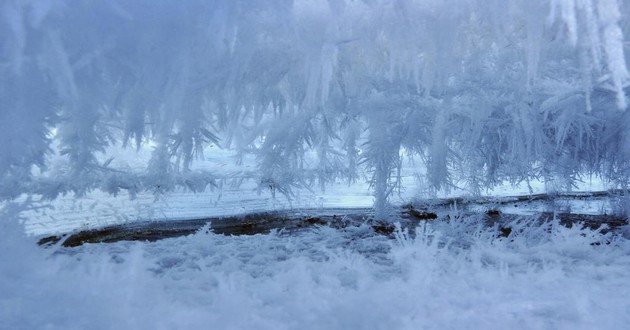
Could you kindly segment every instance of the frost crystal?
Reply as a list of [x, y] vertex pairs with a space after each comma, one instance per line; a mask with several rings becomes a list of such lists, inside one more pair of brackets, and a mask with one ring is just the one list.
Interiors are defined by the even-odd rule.
[[[0, 196], [6, 200], [25, 192], [53, 197], [69, 191], [81, 193], [95, 188], [110, 192], [166, 191], [180, 185], [196, 191], [217, 185], [221, 179], [256, 180], [261, 189], [290, 195], [293, 187], [322, 187], [337, 180], [371, 179], [378, 210], [383, 210], [393, 189], [398, 185], [401, 155], [414, 156], [426, 170], [421, 181], [437, 191], [459, 186], [476, 192], [505, 181], [554, 180], [567, 189], [584, 174], [596, 174], [625, 188], [630, 176], [630, 117], [624, 110], [627, 105], [624, 89], [629, 80], [622, 36], [628, 32], [628, 8], [615, 0], [543, 0], [327, 1], [309, 0], [125, 1], [119, 0], [82, 2], [7, 0], [0, 7]], [[237, 164], [244, 159], [256, 159], [250, 171], [219, 173], [194, 166], [196, 158], [209, 157], [219, 147], [235, 152]], [[153, 152], [141, 168], [121, 164], [111, 150], [130, 147]]]

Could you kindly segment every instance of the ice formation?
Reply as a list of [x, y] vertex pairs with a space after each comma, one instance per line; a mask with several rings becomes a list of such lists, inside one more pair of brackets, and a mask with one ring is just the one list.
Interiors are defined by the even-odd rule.
[[[84, 245], [77, 248], [39, 247], [29, 234], [59, 233], [87, 227], [127, 221], [127, 212], [145, 220], [177, 220], [249, 212], [268, 201], [243, 198], [242, 189], [292, 198], [296, 191], [328, 189], [342, 208], [373, 203], [378, 217], [386, 218], [393, 192], [411, 188], [409, 177], [417, 175], [416, 185], [431, 193], [455, 190], [478, 194], [507, 183], [541, 184], [551, 191], [567, 191], [587, 175], [603, 179], [607, 187], [627, 189], [630, 182], [630, 114], [626, 94], [629, 81], [624, 36], [630, 32], [628, 0], [4, 0], [0, 2], [0, 329], [167, 328], [297, 329], [538, 328], [623, 328], [629, 324], [630, 229], [562, 227], [554, 213], [547, 223], [534, 216], [509, 218], [509, 237], [483, 222], [485, 214], [464, 214], [450, 208], [448, 218], [419, 225], [415, 238], [399, 227], [390, 238], [376, 233], [366, 222], [342, 229], [315, 225], [293, 235], [277, 229], [266, 235], [223, 236], [206, 227], [192, 235], [158, 241]], [[356, 192], [339, 184], [355, 184], [374, 195], [349, 195]], [[183, 194], [210, 190], [218, 196], [211, 202], [202, 194]], [[46, 215], [56, 228], [31, 220]], [[162, 192], [174, 192], [169, 200], [156, 198]], [[61, 217], [35, 211], [55, 210]]]
[[[0, 7], [0, 196], [5, 200], [26, 192], [51, 197], [70, 191], [82, 193], [96, 188], [108, 192], [167, 191], [181, 185], [197, 192], [211, 187], [225, 177], [255, 180], [261, 189], [290, 195], [293, 187], [325, 187], [329, 182], [367, 177], [371, 181], [377, 209], [383, 209], [396, 182], [402, 154], [417, 159], [418, 166], [427, 168], [420, 183], [439, 191], [461, 186], [476, 193], [502, 182], [524, 182], [535, 179], [562, 183], [556, 189], [567, 189], [584, 175], [594, 174], [624, 188], [630, 176], [630, 140], [625, 90], [628, 80], [623, 36], [627, 29], [628, 6], [615, 0], [570, 0], [326, 1], [322, 0], [190, 1], [46, 1], [5, 0]], [[255, 157], [255, 170], [221, 174], [192, 166], [210, 144], [234, 151], [240, 157]], [[152, 150], [152, 156], [141, 169], [115, 165], [107, 151], [112, 146]]]

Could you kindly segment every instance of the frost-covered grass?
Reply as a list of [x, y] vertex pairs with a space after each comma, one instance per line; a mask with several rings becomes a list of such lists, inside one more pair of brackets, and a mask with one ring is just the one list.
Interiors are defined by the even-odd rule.
[[150, 243], [134, 242], [88, 245], [72, 249], [40, 248], [22, 234], [23, 228], [14, 221], [1, 221], [0, 260], [0, 329], [49, 329], [171, 329], [202, 328], [235, 329], [324, 329], [515, 328], [581, 328], [620, 329], [630, 322], [630, 286], [627, 281], [630, 270], [630, 242], [620, 235], [563, 227], [555, 223], [542, 225], [533, 219], [523, 218], [511, 224], [513, 231], [509, 238], [497, 238], [496, 228], [483, 227], [474, 216], [456, 221], [428, 223], [419, 227], [415, 239], [400, 229], [394, 239], [373, 235], [367, 226], [341, 230], [323, 227], [293, 235], [278, 231], [268, 235], [229, 237], [202, 230], [193, 235]]

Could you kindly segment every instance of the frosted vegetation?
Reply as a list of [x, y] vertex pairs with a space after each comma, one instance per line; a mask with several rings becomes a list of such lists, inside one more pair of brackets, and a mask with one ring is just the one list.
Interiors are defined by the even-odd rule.
[[[392, 238], [376, 234], [367, 223], [340, 229], [315, 225], [294, 235], [278, 229], [267, 235], [223, 236], [206, 227], [193, 235], [159, 241], [85, 245], [71, 249], [58, 244], [44, 249], [24, 233], [24, 223], [34, 210], [91, 193], [122, 197], [183, 191], [220, 191], [228, 181], [259, 193], [292, 198], [296, 191], [329, 189], [333, 185], [368, 182], [378, 220], [401, 221], [389, 208], [392, 192], [414, 186], [436, 195], [460, 190], [478, 196], [500, 185], [544, 183], [550, 192], [567, 192], [592, 176], [611, 188], [630, 188], [630, 113], [626, 95], [629, 82], [624, 36], [630, 35], [630, 3], [619, 0], [322, 0], [2, 0], [0, 6], [0, 329], [171, 328], [300, 329], [535, 328], [626, 328], [630, 320], [630, 241], [628, 228], [590, 230], [578, 224], [570, 228], [532, 216], [511, 218], [509, 238], [498, 235], [498, 225], [488, 227], [481, 217], [452, 210], [447, 219], [422, 224], [413, 236], [399, 225]], [[186, 198], [170, 213], [171, 219], [187, 217]], [[415, 169], [415, 184], [401, 177], [408, 167]], [[230, 186], [230, 196], [239, 197], [238, 187]]]
[[[629, 8], [615, 0], [567, 0], [331, 1], [298, 0], [292, 1], [185, 1], [185, 5], [172, 1], [6, 1], [1, 5], [0, 110], [0, 160], [1, 198], [8, 199], [26, 192], [52, 198], [71, 191], [81, 194], [96, 188], [111, 193], [166, 192], [180, 185], [195, 192], [211, 188], [226, 177], [255, 181], [263, 192], [290, 194], [295, 187], [322, 189], [332, 182], [370, 179], [377, 209], [382, 210], [397, 182], [403, 154], [424, 170], [418, 184], [439, 192], [458, 187], [477, 194], [502, 182], [526, 183], [530, 180], [554, 181], [553, 190], [568, 190], [586, 175], [600, 176], [612, 186], [626, 187], [630, 172], [630, 135], [625, 90], [628, 80], [623, 35], [630, 28], [626, 19]], [[211, 145], [234, 151], [236, 165], [244, 157], [255, 157], [256, 169], [226, 173], [190, 167]], [[130, 168], [113, 161], [107, 151], [111, 146], [151, 150], [152, 155], [143, 168]]]

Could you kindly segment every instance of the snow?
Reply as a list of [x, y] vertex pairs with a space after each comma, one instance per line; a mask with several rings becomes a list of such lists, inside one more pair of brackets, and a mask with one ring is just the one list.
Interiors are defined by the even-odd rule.
[[[626, 36], [630, 33], [630, 5], [619, 0], [302, 0], [68, 1], [6, 0], [0, 3], [0, 329], [65, 328], [332, 328], [623, 328], [630, 321], [627, 276], [630, 264], [627, 227], [605, 232], [536, 221], [541, 212], [627, 215], [630, 174], [630, 120], [626, 92], [629, 80]], [[464, 215], [449, 208], [450, 219], [420, 225], [417, 237], [399, 228], [394, 239], [374, 234], [367, 224], [340, 229], [317, 227], [294, 234], [278, 230], [267, 235], [225, 236], [202, 230], [193, 235], [159, 241], [88, 244], [75, 248], [36, 246], [39, 237], [132, 222], [204, 219], [266, 211], [327, 212], [333, 209], [370, 208], [376, 219], [392, 225], [401, 220], [393, 210], [408, 202], [422, 203], [444, 197], [493, 198], [539, 193], [559, 194], [553, 202], [531, 203], [527, 210], [506, 204], [500, 210], [514, 215], [509, 238], [497, 237], [498, 227], [482, 225], [483, 205]], [[567, 192], [615, 190], [619, 197], [565, 198]]]
[[617, 235], [567, 228], [553, 223], [543, 226], [525, 217], [511, 224], [515, 234], [507, 238], [498, 238], [495, 231], [481, 227], [475, 217], [449, 222], [434, 222], [421, 226], [415, 239], [399, 231], [395, 240], [371, 234], [369, 227], [354, 227], [343, 231], [321, 226], [293, 237], [280, 231], [268, 235], [226, 236], [206, 232], [205, 228], [193, 235], [150, 243], [134, 242], [88, 245], [69, 249], [42, 249], [20, 234], [21, 229], [10, 221], [2, 221], [3, 235], [11, 235], [0, 242], [0, 257], [4, 266], [0, 269], [0, 324], [6, 329], [51, 328], [153, 328], [164, 329], [196, 327], [286, 329], [345, 329], [349, 328], [386, 329], [507, 327], [517, 329], [540, 328], [622, 328], [630, 321], [627, 276], [630, 266], [630, 245], [627, 239]]

